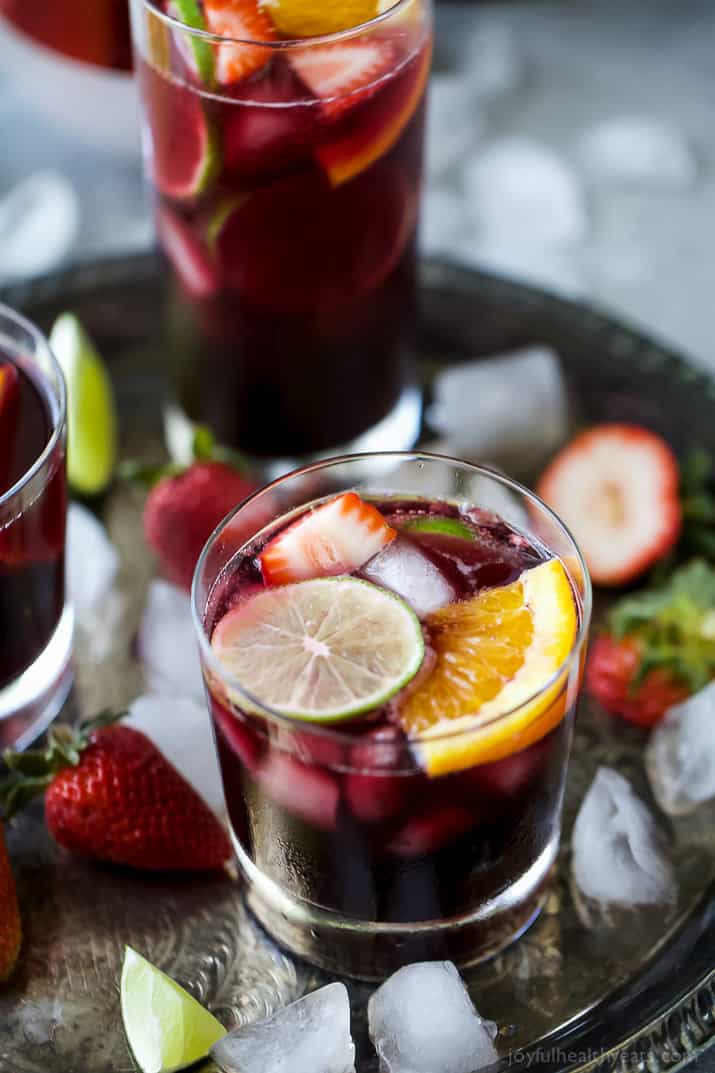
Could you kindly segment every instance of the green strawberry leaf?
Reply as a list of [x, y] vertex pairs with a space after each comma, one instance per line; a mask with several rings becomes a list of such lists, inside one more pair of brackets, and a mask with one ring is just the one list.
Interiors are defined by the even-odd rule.
[[606, 626], [616, 639], [632, 636], [638, 640], [641, 656], [639, 671], [634, 681], [635, 690], [652, 669], [664, 669], [687, 684], [694, 693], [715, 677], [715, 568], [703, 559], [695, 559], [674, 572], [668, 580], [658, 586], [622, 599], [610, 610]]

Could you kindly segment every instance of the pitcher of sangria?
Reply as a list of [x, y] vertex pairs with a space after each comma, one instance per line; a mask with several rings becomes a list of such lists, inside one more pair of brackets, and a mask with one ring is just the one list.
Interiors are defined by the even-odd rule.
[[424, 107], [432, 43], [431, 0], [399, 0], [391, 6], [372, 0], [350, 0], [336, 4], [297, 0], [132, 0], [133, 33], [143, 107], [145, 159], [154, 194], [158, 235], [170, 270], [172, 339], [169, 351], [177, 398], [168, 431], [181, 426], [178, 414], [210, 424], [219, 439], [265, 461], [321, 455], [339, 446], [407, 448], [416, 440], [421, 403], [410, 362], [410, 328], [414, 321], [415, 243], [420, 198]]

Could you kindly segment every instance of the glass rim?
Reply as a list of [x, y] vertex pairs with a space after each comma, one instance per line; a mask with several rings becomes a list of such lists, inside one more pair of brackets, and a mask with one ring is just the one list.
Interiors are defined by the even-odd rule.
[[386, 21], [417, 0], [398, 0], [391, 7], [368, 20], [353, 27], [325, 34], [296, 38], [276, 40], [265, 40], [261, 38], [240, 38], [226, 35], [216, 34], [209, 30], [197, 27], [192, 27], [157, 7], [155, 0], [135, 0], [160, 19], [170, 28], [215, 44], [233, 44], [259, 46], [278, 51], [285, 48], [293, 49], [308, 46], [332, 43], [348, 39], [370, 30]]
[[[297, 720], [272, 709], [243, 686], [239, 680], [225, 670], [213, 652], [203, 623], [203, 609], [199, 607], [199, 580], [213, 546], [227, 525], [243, 510], [266, 494], [297, 477], [338, 466], [374, 460], [393, 459], [397, 462], [418, 461], [438, 462], [470, 471], [473, 475], [489, 479], [524, 498], [550, 520], [570, 542], [583, 579], [583, 594], [576, 593], [581, 602], [578, 628], [567, 656], [546, 682], [517, 705], [482, 722], [478, 722], [478, 712], [469, 724], [430, 735], [427, 740], [431, 743], [457, 738], [494, 725], [525, 709], [560, 683], [562, 687], [550, 702], [555, 703], [562, 693], [588, 634], [592, 608], [592, 585], [583, 554], [566, 524], [540, 497], [520, 483], [484, 465], [475, 464], [449, 456], [420, 450], [355, 453], [323, 459], [290, 471], [254, 492], [230, 511], [210, 535], [197, 562], [191, 586], [191, 612], [203, 660], [215, 677], [245, 697], [257, 715], [279, 725], [350, 744], [359, 736], [337, 725]], [[408, 738], [409, 744], [419, 744], [419, 737]]]
[[[57, 377], [58, 412], [53, 423], [52, 432], [43, 450], [20, 478], [4, 492], [0, 496], [0, 508], [4, 507], [24, 489], [42, 470], [54, 453], [66, 424], [67, 414], [67, 395], [64, 374], [45, 334], [30, 320], [6, 304], [0, 302], [0, 340], [3, 335], [2, 328], [3, 322], [12, 322], [27, 332], [37, 348], [45, 353]], [[47, 374], [40, 368], [41, 375], [47, 380]], [[36, 358], [32, 358], [33, 365], [37, 365]]]

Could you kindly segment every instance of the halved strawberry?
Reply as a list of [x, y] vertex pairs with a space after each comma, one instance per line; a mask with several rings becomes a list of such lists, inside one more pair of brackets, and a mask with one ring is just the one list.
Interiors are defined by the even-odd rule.
[[669, 552], [678, 540], [682, 524], [682, 510], [678, 495], [679, 474], [677, 460], [667, 443], [654, 433], [642, 427], [622, 424], [603, 424], [580, 434], [557, 455], [539, 481], [537, 491], [570, 527], [584, 555], [594, 582], [605, 585], [621, 585], [632, 581]]
[[280, 585], [318, 577], [335, 576], [356, 571], [397, 535], [396, 531], [390, 527], [377, 509], [364, 501], [354, 492], [345, 493], [307, 513], [269, 542], [259, 557], [264, 579], [268, 585]]
[[219, 83], [225, 85], [241, 81], [267, 64], [271, 57], [271, 49], [253, 42], [265, 42], [274, 40], [276, 36], [273, 24], [269, 17], [259, 9], [256, 0], [205, 0], [204, 9], [208, 28], [213, 34], [233, 39], [217, 46], [216, 65], [216, 76]]
[[13, 483], [12, 464], [12, 458], [19, 414], [20, 386], [18, 370], [12, 362], [5, 362], [0, 365], [0, 495]]
[[365, 100], [379, 88], [380, 81], [395, 65], [396, 59], [393, 47], [384, 40], [356, 39], [297, 50], [290, 57], [293, 66], [303, 82], [313, 95], [321, 100], [325, 114], [333, 117]]

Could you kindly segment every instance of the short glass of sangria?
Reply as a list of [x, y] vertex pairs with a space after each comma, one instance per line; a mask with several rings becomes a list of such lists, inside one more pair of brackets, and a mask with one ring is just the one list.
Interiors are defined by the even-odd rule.
[[374, 0], [173, 0], [131, 0], [134, 44], [142, 100], [145, 162], [154, 193], [158, 236], [170, 269], [170, 360], [176, 401], [167, 425], [171, 444], [186, 424], [180, 415], [209, 424], [219, 439], [275, 466], [280, 459], [308, 459], [350, 444], [358, 450], [411, 447], [417, 438], [421, 407], [410, 356], [410, 327], [414, 324], [415, 244], [421, 189], [424, 105], [432, 47], [431, 0], [399, 0], [391, 7]]
[[405, 962], [447, 957], [464, 967], [497, 952], [531, 924], [545, 899], [559, 844], [561, 805], [591, 603], [589, 579], [578, 549], [559, 519], [529, 491], [490, 471], [434, 454], [383, 454], [342, 457], [295, 471], [256, 494], [225, 520], [205, 547], [194, 578], [193, 610], [232, 833], [250, 908], [273, 936], [295, 953], [333, 972], [378, 980]]
[[5, 306], [0, 306], [0, 748], [27, 743], [59, 710], [71, 686], [70, 656], [72, 640], [72, 614], [65, 602], [64, 558], [67, 498], [65, 463], [66, 423], [65, 389], [62, 374], [47, 342], [35, 326]]

